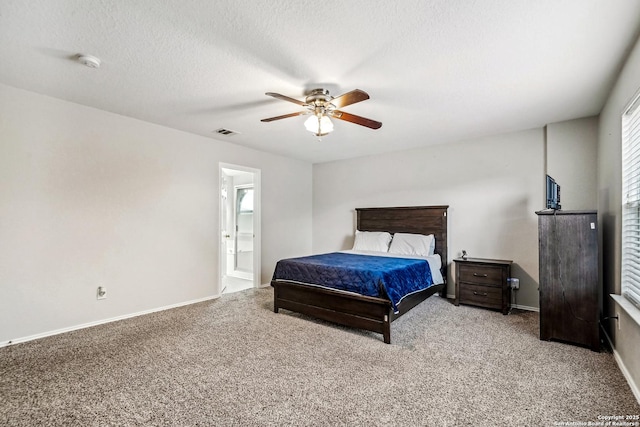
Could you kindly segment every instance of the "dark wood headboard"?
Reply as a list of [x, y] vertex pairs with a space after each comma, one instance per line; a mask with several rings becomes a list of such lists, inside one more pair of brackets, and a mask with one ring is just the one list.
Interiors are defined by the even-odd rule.
[[400, 233], [434, 234], [436, 245], [435, 252], [441, 256], [443, 274], [446, 283], [446, 271], [448, 262], [447, 243], [447, 212], [448, 206], [416, 206], [412, 207], [389, 207], [367, 208], [356, 208], [357, 216], [357, 229], [361, 231], [386, 231], [391, 233], [402, 232]]

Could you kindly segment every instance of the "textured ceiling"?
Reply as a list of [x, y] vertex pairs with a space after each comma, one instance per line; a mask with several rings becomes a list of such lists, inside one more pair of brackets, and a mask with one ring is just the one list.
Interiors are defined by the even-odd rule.
[[[640, 0], [325, 0], [321, 2], [273, 0], [134, 0], [0, 0], [0, 82], [5, 84], [224, 141], [317, 163], [543, 126], [549, 123], [598, 114], [620, 67], [640, 28]], [[328, 88], [334, 96], [357, 88], [368, 92], [372, 99], [343, 108], [348, 112], [381, 121], [384, 125], [377, 131], [335, 119], [335, 131], [320, 142], [303, 127], [305, 115], [264, 124], [259, 119], [299, 111], [297, 105], [265, 96], [264, 92], [276, 92], [299, 99], [316, 86]], [[100, 69], [88, 69], [74, 60], [79, 53], [95, 55], [103, 61]], [[218, 128], [232, 129], [240, 134], [227, 137], [213, 133]]]

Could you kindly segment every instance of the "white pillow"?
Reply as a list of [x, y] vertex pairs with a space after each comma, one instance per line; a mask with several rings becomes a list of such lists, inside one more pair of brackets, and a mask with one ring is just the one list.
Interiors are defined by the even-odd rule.
[[395, 233], [388, 252], [393, 253], [407, 255], [413, 255], [424, 256], [433, 255], [435, 251], [435, 238], [433, 234], [427, 235], [403, 233]]
[[389, 244], [391, 241], [391, 234], [387, 232], [369, 232], [356, 230], [354, 245], [352, 250], [365, 251], [388, 252], [389, 248]]

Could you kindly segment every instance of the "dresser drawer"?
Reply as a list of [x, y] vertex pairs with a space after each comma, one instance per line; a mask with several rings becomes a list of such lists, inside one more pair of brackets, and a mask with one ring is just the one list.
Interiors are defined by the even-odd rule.
[[459, 303], [466, 304], [478, 305], [489, 308], [502, 309], [503, 299], [503, 291], [501, 287], [490, 286], [473, 284], [462, 282], [459, 285]]
[[503, 271], [502, 267], [478, 265], [459, 265], [459, 280], [462, 282], [466, 282], [498, 286], [502, 286], [503, 278]]

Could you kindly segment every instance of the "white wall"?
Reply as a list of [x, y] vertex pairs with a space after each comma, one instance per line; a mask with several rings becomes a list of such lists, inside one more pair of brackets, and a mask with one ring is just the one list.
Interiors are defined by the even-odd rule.
[[[514, 261], [512, 276], [521, 279], [521, 289], [515, 294], [517, 306], [538, 308], [538, 243], [536, 210], [544, 209], [544, 174], [549, 172], [561, 184], [563, 209], [596, 209], [597, 188], [596, 179], [598, 128], [598, 117], [592, 117], [550, 124], [543, 128], [395, 153], [315, 165], [313, 171], [313, 252], [324, 252], [352, 247], [356, 207], [419, 205], [449, 205], [449, 263], [464, 249], [473, 257], [509, 259]], [[450, 271], [448, 295], [454, 295], [454, 286]]]
[[[352, 245], [355, 226], [355, 207], [431, 205], [449, 205], [449, 263], [465, 248], [471, 257], [510, 259], [514, 261], [512, 276], [520, 278], [521, 289], [517, 294], [517, 304], [532, 307], [538, 307], [538, 250], [536, 210], [543, 209], [544, 165], [544, 137], [543, 128], [526, 131], [363, 158], [313, 165], [313, 252], [325, 252], [348, 248]], [[450, 274], [448, 294], [454, 295], [454, 286]]]
[[605, 299], [604, 300], [605, 316], [620, 315], [619, 328], [614, 327], [615, 323], [605, 325], [613, 340], [617, 356], [626, 368], [631, 381], [635, 386], [636, 396], [640, 396], [640, 358], [637, 353], [640, 346], [640, 325], [631, 319], [627, 312], [616, 305], [607, 295], [612, 294], [620, 294], [621, 288], [620, 274], [621, 256], [621, 209], [622, 205], [621, 190], [621, 116], [628, 103], [640, 90], [640, 42], [637, 42], [630, 55], [600, 115], [598, 155], [598, 203], [600, 228], [602, 235], [601, 247], [602, 257], [602, 275]]
[[[219, 161], [260, 169], [262, 182], [262, 283], [268, 283], [277, 259], [311, 251], [311, 194], [312, 168], [309, 164], [174, 130], [6, 86], [0, 85], [0, 343], [157, 308], [215, 296], [219, 293]], [[107, 286], [108, 298], [97, 302], [96, 291], [98, 285]]]
[[598, 117], [590, 117], [547, 125], [547, 173], [554, 178], [561, 187], [561, 204], [563, 210], [597, 210], [597, 158], [598, 136]]

